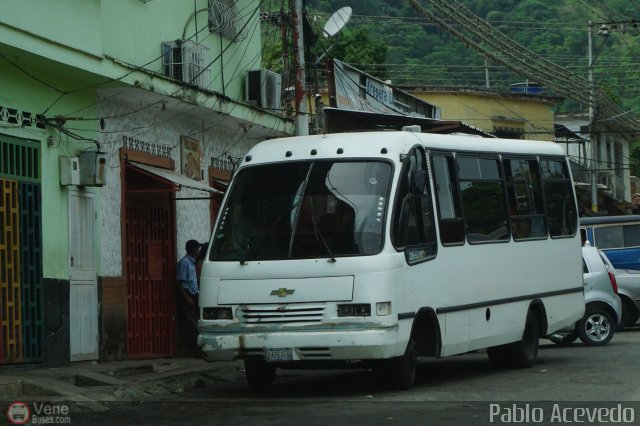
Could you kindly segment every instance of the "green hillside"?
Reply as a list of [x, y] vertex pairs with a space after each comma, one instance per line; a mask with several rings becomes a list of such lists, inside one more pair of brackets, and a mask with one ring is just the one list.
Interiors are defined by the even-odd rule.
[[[327, 42], [337, 43], [331, 51], [332, 55], [379, 77], [392, 80], [393, 84], [445, 87], [486, 88], [484, 57], [432, 23], [412, 9], [407, 3], [399, 0], [310, 0], [306, 10], [314, 23], [318, 33], [331, 12], [348, 5], [353, 8], [353, 17], [343, 32]], [[522, 45], [556, 64], [587, 78], [588, 31], [587, 24], [590, 20], [597, 23], [629, 21], [640, 18], [640, 0], [462, 0], [462, 4], [490, 23], [498, 30]], [[627, 24], [621, 29], [619, 23], [616, 29], [611, 29], [608, 37], [595, 35], [600, 25], [594, 27], [594, 74], [596, 82], [626, 109], [632, 108], [640, 112], [640, 86], [638, 76], [640, 62], [639, 31], [636, 25]], [[514, 74], [490, 59], [487, 63], [491, 88], [505, 90], [509, 84], [526, 81], [526, 76]], [[579, 108], [576, 103], [564, 103], [564, 108]], [[420, 1], [424, 7], [434, 10], [428, 2]]]

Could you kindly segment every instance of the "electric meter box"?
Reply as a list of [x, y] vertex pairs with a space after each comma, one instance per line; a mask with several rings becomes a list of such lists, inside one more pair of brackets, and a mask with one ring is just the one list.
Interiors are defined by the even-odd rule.
[[79, 161], [78, 157], [60, 157], [60, 184], [63, 186], [76, 185], [80, 185], [80, 170]]
[[78, 154], [80, 169], [80, 186], [104, 186], [106, 183], [106, 174], [107, 170], [106, 163], [106, 153], [95, 151], [82, 151]]

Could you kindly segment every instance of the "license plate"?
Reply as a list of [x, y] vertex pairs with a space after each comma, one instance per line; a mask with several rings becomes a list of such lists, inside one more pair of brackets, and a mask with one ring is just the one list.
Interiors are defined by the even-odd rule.
[[293, 360], [293, 352], [292, 348], [275, 348], [271, 349], [267, 349], [265, 359], [268, 362], [289, 362]]

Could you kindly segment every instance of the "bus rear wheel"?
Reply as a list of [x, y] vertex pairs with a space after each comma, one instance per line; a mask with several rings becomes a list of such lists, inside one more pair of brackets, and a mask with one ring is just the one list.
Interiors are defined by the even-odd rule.
[[490, 362], [493, 367], [496, 368], [502, 369], [507, 367], [507, 345], [498, 346], [492, 347], [487, 348], [487, 354]]
[[261, 392], [270, 389], [274, 383], [276, 368], [275, 366], [259, 358], [248, 358], [244, 360], [245, 374], [248, 384], [252, 390]]
[[487, 355], [492, 365], [497, 368], [529, 368], [535, 365], [539, 346], [540, 333], [538, 324], [535, 314], [529, 312], [526, 319], [524, 331], [521, 340], [511, 343], [503, 345], [487, 348]]
[[529, 311], [526, 318], [525, 327], [521, 340], [512, 343], [507, 346], [508, 352], [507, 361], [510, 367], [515, 368], [529, 368], [535, 365], [539, 346], [540, 331], [536, 317], [531, 311]]

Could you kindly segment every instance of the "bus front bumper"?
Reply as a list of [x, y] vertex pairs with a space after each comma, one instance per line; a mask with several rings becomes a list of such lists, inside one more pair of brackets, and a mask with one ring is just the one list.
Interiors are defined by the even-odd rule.
[[352, 330], [333, 331], [285, 330], [267, 330], [224, 333], [201, 330], [197, 340], [206, 361], [228, 361], [252, 357], [262, 357], [269, 361], [274, 361], [273, 355], [286, 357], [285, 361], [342, 361], [392, 358], [403, 354], [407, 342], [399, 344], [398, 339], [398, 325], [380, 328], [360, 328]]

